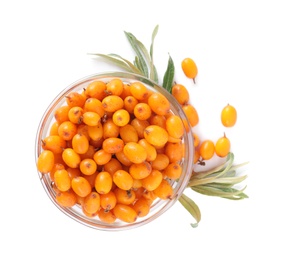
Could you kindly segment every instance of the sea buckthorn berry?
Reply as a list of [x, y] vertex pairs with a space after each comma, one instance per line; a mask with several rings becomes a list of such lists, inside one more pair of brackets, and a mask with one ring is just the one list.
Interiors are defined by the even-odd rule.
[[160, 184], [163, 178], [163, 174], [159, 171], [155, 169], [153, 169], [150, 174], [146, 177], [142, 179], [141, 178], [142, 185], [146, 190], [151, 191], [155, 190]]
[[63, 151], [62, 156], [63, 160], [68, 166], [72, 168], [76, 168], [79, 167], [80, 161], [81, 163], [81, 159], [79, 155], [71, 148], [67, 148]]
[[124, 143], [122, 139], [114, 137], [111, 137], [104, 140], [102, 145], [102, 149], [108, 153], [114, 154], [115, 153], [122, 151], [124, 147]]
[[102, 171], [98, 173], [95, 180], [95, 187], [96, 191], [100, 194], [104, 194], [108, 193], [112, 189], [113, 181], [111, 174], [105, 171]]
[[133, 179], [129, 173], [127, 171], [123, 170], [117, 170], [113, 175], [113, 181], [116, 185], [116, 186], [120, 188], [120, 189], [127, 190], [131, 189], [133, 184]]
[[99, 123], [95, 126], [88, 126], [88, 134], [91, 139], [91, 140], [96, 141], [98, 141], [102, 139], [103, 137], [104, 132], [103, 130], [103, 126], [101, 122], [97, 122]]
[[150, 107], [147, 103], [138, 103], [134, 108], [134, 116], [140, 120], [145, 120], [149, 119], [152, 113], [152, 111]]
[[124, 145], [123, 151], [126, 157], [133, 163], [141, 163], [145, 161], [147, 157], [147, 153], [144, 147], [143, 148], [140, 144], [133, 142], [129, 142]]
[[152, 111], [159, 115], [166, 115], [170, 110], [170, 104], [168, 100], [163, 94], [155, 92], [148, 98], [148, 104], [151, 108]]
[[152, 168], [160, 171], [164, 170], [168, 165], [169, 165], [170, 161], [168, 156], [162, 153], [158, 153], [155, 160], [152, 161]]
[[85, 159], [84, 159], [80, 162], [79, 167], [81, 172], [86, 175], [91, 175], [95, 173], [97, 169], [97, 165], [95, 161], [93, 159], [87, 158]]
[[136, 163], [132, 164], [129, 168], [129, 172], [131, 176], [135, 179], [142, 179], [146, 177], [151, 173], [152, 169], [152, 167], [150, 163], [146, 161], [145, 161], [141, 163]]
[[181, 138], [183, 136], [184, 132], [184, 128], [183, 123], [180, 117], [176, 115], [170, 115], [166, 120], [166, 129], [169, 135], [173, 137], [174, 138]]
[[130, 86], [130, 91], [132, 96], [133, 96], [138, 100], [144, 100], [148, 97], [149, 93], [149, 92], [145, 85], [140, 82], [133, 82]]
[[79, 107], [83, 107], [85, 102], [85, 97], [81, 94], [77, 92], [73, 92], [69, 93], [66, 97], [66, 101], [68, 105], [70, 108], [73, 107], [77, 106]]
[[147, 127], [146, 127], [144, 131], [144, 136], [146, 140], [147, 141], [152, 145], [159, 148], [164, 146], [167, 143], [168, 139], [168, 133], [166, 130], [159, 126], [155, 125], [151, 125]]
[[58, 121], [54, 121], [56, 122], [53, 122], [50, 128], [49, 135], [58, 135], [58, 129], [59, 125], [60, 125]]
[[221, 116], [221, 120], [222, 124], [226, 127], [232, 127], [236, 124], [237, 118], [237, 112], [234, 106], [233, 106], [229, 104], [222, 109]]
[[144, 190], [143, 195], [142, 193], [142, 197], [143, 197], [148, 200], [148, 204], [149, 202], [150, 206], [157, 197], [154, 193], [153, 191]]
[[213, 142], [214, 141], [209, 140], [205, 140], [200, 144], [199, 153], [200, 151], [200, 156], [201, 156], [203, 160], [207, 160], [211, 159], [214, 155], [215, 151], [215, 146]]
[[88, 98], [85, 103], [84, 106], [84, 112], [95, 112], [101, 117], [103, 117], [105, 113], [105, 111], [101, 101], [99, 99], [95, 98]]
[[182, 108], [191, 126], [192, 127], [196, 126], [199, 122], [199, 116], [197, 111], [193, 105], [189, 104], [182, 106]]
[[138, 142], [139, 139], [138, 134], [136, 130], [132, 125], [128, 124], [127, 125], [120, 127], [120, 134], [119, 132], [120, 138], [125, 142], [123, 143], [134, 142]]
[[220, 157], [224, 157], [227, 156], [230, 151], [230, 146], [231, 148], [230, 140], [226, 137], [225, 133], [224, 136], [219, 138], [216, 142], [215, 147], [215, 151], [216, 155]]
[[117, 187], [116, 189], [115, 187], [114, 193], [116, 197], [117, 201], [117, 203], [120, 203], [125, 205], [129, 205], [131, 204], [135, 201], [136, 197], [135, 193], [132, 189], [128, 190], [124, 190]]
[[124, 85], [122, 80], [118, 78], [117, 78], [110, 80], [106, 85], [106, 93], [112, 95], [120, 96], [121, 95], [123, 91]]
[[124, 102], [122, 98], [118, 96], [112, 95], [105, 97], [102, 101], [102, 103], [103, 107], [106, 112], [114, 112], [118, 110], [123, 108], [124, 104]]
[[80, 176], [84, 177], [89, 183], [91, 187], [92, 190], [96, 189], [95, 188], [95, 181], [96, 177], [99, 172], [97, 170], [94, 174], [88, 175], [81, 174]]
[[134, 97], [132, 96], [128, 96], [124, 98], [124, 107], [129, 113], [133, 114], [134, 112], [134, 107], [138, 104], [138, 100]]
[[66, 122], [61, 123], [58, 129], [58, 135], [65, 140], [69, 141], [72, 140], [73, 136], [77, 133], [77, 125], [69, 121], [64, 121]]
[[57, 170], [65, 169], [65, 165], [60, 163], [55, 163], [52, 169], [49, 173], [49, 178], [50, 176], [51, 181], [54, 181], [54, 175]]
[[115, 124], [112, 119], [113, 118], [108, 118], [103, 124], [103, 138], [105, 139], [111, 137], [118, 137], [120, 132], [120, 127]]
[[113, 122], [118, 126], [124, 126], [128, 124], [130, 120], [130, 115], [128, 111], [124, 109], [120, 109], [116, 111], [115, 111], [112, 117]]
[[189, 58], [186, 58], [182, 61], [181, 66], [183, 71], [187, 78], [193, 79], [193, 80], [195, 84], [195, 79], [198, 73], [198, 69], [196, 64], [193, 59]]
[[77, 197], [75, 193], [71, 189], [69, 190], [64, 192], [60, 192], [56, 194], [56, 200], [58, 203], [60, 205], [64, 207], [70, 207], [74, 206], [77, 202]]
[[107, 152], [102, 149], [101, 149], [99, 150], [98, 150], [94, 153], [93, 158], [98, 165], [104, 165], [110, 161], [112, 157], [112, 154]]
[[94, 112], [87, 111], [89, 112], [84, 112], [82, 121], [87, 125], [90, 126], [97, 126], [101, 119], [101, 118], [98, 113]]
[[81, 176], [79, 176], [74, 178], [73, 178], [71, 182], [71, 186], [73, 190], [77, 195], [81, 197], [85, 197], [91, 193], [92, 188], [90, 184], [87, 179]]
[[104, 211], [109, 211], [114, 208], [117, 202], [116, 196], [115, 195], [113, 191], [109, 191], [109, 192], [104, 194], [100, 194], [100, 201], [101, 207], [102, 207]]
[[169, 180], [163, 179], [158, 187], [153, 191], [155, 195], [159, 198], [164, 200], [167, 199], [172, 199], [174, 191], [171, 185], [168, 181]]
[[62, 169], [58, 170], [54, 173], [54, 182], [57, 188], [61, 191], [66, 191], [70, 189], [71, 187], [71, 180], [69, 175], [67, 171], [68, 170]]
[[85, 211], [91, 214], [96, 213], [100, 208], [100, 196], [97, 192], [93, 191], [88, 195], [86, 196], [84, 200], [83, 207]]
[[166, 128], [166, 117], [162, 115], [152, 115], [149, 120], [149, 123], [152, 125], [157, 125], [163, 128]]
[[186, 87], [180, 84], [175, 84], [172, 88], [172, 93], [173, 97], [177, 100], [180, 105], [186, 105], [188, 103], [189, 99], [189, 93]]
[[139, 217], [143, 217], [147, 215], [150, 211], [150, 204], [148, 200], [144, 198], [141, 198], [137, 200], [136, 201], [132, 207], [136, 212], [138, 216]]
[[105, 223], [106, 223], [110, 224], [115, 222], [116, 221], [116, 217], [112, 211], [110, 210], [111, 211], [106, 211], [102, 208], [101, 207], [98, 211], [98, 215], [97, 213], [99, 219]]
[[131, 95], [130, 88], [130, 84], [128, 83], [124, 83], [123, 87], [123, 91], [120, 96], [122, 99], [125, 99], [126, 97]]
[[143, 147], [144, 147], [147, 153], [147, 158], [145, 159], [149, 162], [151, 162], [155, 160], [157, 155], [157, 153], [156, 148], [152, 145], [145, 139], [143, 138], [138, 141], [138, 145], [139, 144]]
[[83, 108], [76, 106], [74, 107], [73, 107], [69, 110], [68, 115], [69, 121], [70, 121], [75, 124], [81, 124], [83, 119]]
[[42, 141], [42, 148], [45, 150], [49, 150], [53, 152], [54, 153], [62, 153], [63, 151], [66, 147], [66, 141], [64, 139], [57, 135], [52, 135], [45, 137]]
[[145, 128], [149, 126], [151, 124], [146, 120], [140, 120], [136, 118], [134, 118], [130, 123], [136, 130], [139, 138], [144, 138], [144, 132]]
[[122, 166], [121, 162], [117, 159], [115, 158], [111, 158], [109, 162], [107, 162], [104, 166], [104, 170], [108, 172], [112, 175], [118, 170], [122, 170]]
[[89, 84], [86, 88], [85, 91], [86, 96], [94, 98], [98, 98], [96, 99], [101, 100], [107, 95], [106, 92], [106, 83], [105, 83], [102, 81], [97, 80], [90, 83]]
[[164, 172], [163, 172], [165, 176], [166, 176], [170, 179], [175, 180], [179, 179], [182, 173], [182, 168], [178, 163], [174, 162], [175, 163], [170, 163], [164, 170]]
[[142, 187], [142, 184], [141, 179], [133, 179], [133, 184], [132, 189], [134, 190], [138, 189]]
[[165, 155], [168, 157], [170, 162], [177, 162], [181, 160], [183, 158], [184, 154], [184, 144], [182, 143], [174, 143], [168, 142], [165, 147]]
[[136, 221], [137, 217], [138, 217], [136, 211], [130, 206], [119, 203], [114, 207], [113, 211], [114, 215], [119, 219], [123, 221], [128, 223], [132, 223]]
[[115, 153], [115, 155], [119, 162], [124, 166], [130, 166], [132, 163], [129, 159], [124, 153], [125, 152], [122, 151]]
[[56, 121], [60, 124], [63, 122], [67, 121], [69, 120], [68, 115], [68, 111], [69, 113], [70, 107], [68, 106], [62, 106], [58, 108], [55, 111], [54, 116]]
[[82, 134], [76, 134], [72, 139], [72, 147], [75, 152], [79, 154], [83, 154], [87, 152], [89, 147], [89, 142], [86, 136]]
[[42, 173], [42, 174], [46, 174], [50, 172], [53, 169], [55, 161], [53, 152], [48, 150], [45, 150], [40, 153], [40, 154], [37, 161], [37, 167], [38, 171]]

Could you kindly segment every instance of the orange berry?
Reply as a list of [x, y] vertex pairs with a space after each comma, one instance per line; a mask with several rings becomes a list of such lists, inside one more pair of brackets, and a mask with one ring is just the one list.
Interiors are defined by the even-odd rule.
[[102, 81], [97, 80], [90, 83], [89, 84], [86, 88], [85, 91], [85, 95], [88, 97], [97, 98], [95, 99], [102, 100], [107, 95], [106, 92], [106, 84]]
[[161, 199], [172, 199], [173, 193], [173, 189], [168, 180], [164, 179], [163, 179], [158, 187], [153, 191], [155, 195]]
[[138, 216], [139, 217], [143, 217], [147, 215], [150, 211], [150, 204], [148, 200], [144, 198], [141, 198], [137, 200], [136, 201], [132, 207], [136, 212]]
[[72, 168], [76, 168], [79, 167], [80, 161], [81, 163], [81, 159], [79, 155], [71, 148], [67, 148], [63, 151], [62, 156], [63, 160], [68, 166]]
[[187, 78], [193, 79], [193, 80], [195, 84], [195, 79], [198, 73], [198, 69], [196, 64], [193, 59], [189, 58], [186, 58], [182, 61], [181, 66], [183, 71]]
[[98, 173], [95, 180], [95, 187], [96, 191], [100, 194], [104, 194], [108, 193], [112, 189], [113, 181], [111, 174], [105, 171], [102, 171]]
[[75, 205], [77, 201], [77, 197], [75, 193], [70, 188], [70, 190], [63, 192], [58, 192], [56, 195], [56, 200], [58, 203], [60, 205], [64, 207], [71, 207]]
[[233, 106], [229, 104], [223, 108], [221, 114], [221, 120], [222, 124], [226, 127], [232, 127], [236, 124], [237, 118], [237, 112], [234, 106]]
[[130, 123], [135, 129], [137, 132], [139, 138], [144, 138], [144, 132], [145, 128], [149, 126], [151, 124], [146, 120], [140, 120], [136, 118], [134, 118]]
[[42, 174], [46, 174], [50, 172], [53, 169], [55, 161], [53, 152], [48, 150], [43, 150], [45, 151], [42, 151], [38, 158], [37, 163], [37, 167], [38, 171], [42, 173]]
[[83, 209], [88, 213], [93, 214], [97, 212], [100, 208], [100, 196], [97, 192], [93, 191], [85, 197], [83, 204]]
[[164, 146], [167, 143], [168, 139], [168, 134], [166, 130], [159, 126], [155, 125], [151, 125], [147, 127], [146, 127], [144, 131], [144, 136], [147, 141], [152, 145], [159, 148]]
[[128, 96], [124, 98], [124, 107], [129, 113], [133, 114], [134, 110], [134, 107], [138, 104], [138, 100], [134, 97], [132, 96]]
[[139, 144], [143, 147], [144, 147], [147, 153], [147, 155], [146, 159], [149, 163], [150, 162], [156, 159], [157, 155], [157, 153], [156, 148], [152, 145], [145, 139], [143, 138], [138, 141], [138, 145]]
[[141, 180], [142, 184], [142, 185], [146, 190], [151, 191], [155, 190], [160, 184], [163, 178], [163, 176], [161, 172], [157, 170], [153, 169], [149, 175]]
[[71, 182], [71, 186], [73, 190], [77, 195], [81, 197], [85, 197], [90, 194], [92, 189], [90, 184], [87, 179], [81, 176], [79, 176], [74, 178], [73, 178]]
[[136, 212], [131, 206], [119, 203], [113, 208], [113, 212], [116, 217], [121, 220], [128, 223], [132, 223], [136, 221], [137, 217], [137, 213]]
[[224, 136], [219, 138], [216, 143], [215, 146], [215, 152], [219, 157], [223, 157], [227, 156], [230, 151], [230, 147], [231, 147], [230, 141], [225, 135], [224, 133]]
[[168, 142], [165, 147], [165, 155], [168, 157], [170, 162], [176, 162], [180, 161], [183, 157], [184, 153], [184, 144], [182, 143], [176, 143]]
[[58, 135], [65, 140], [68, 141], [72, 140], [73, 136], [77, 133], [77, 125], [73, 123], [70, 121], [66, 121], [62, 123], [61, 123], [59, 127], [58, 128]]
[[124, 126], [128, 124], [130, 120], [130, 115], [128, 111], [124, 109], [120, 109], [116, 111], [115, 111], [112, 117], [113, 122], [118, 126]]
[[83, 154], [87, 152], [89, 147], [89, 142], [86, 136], [82, 134], [76, 134], [72, 139], [72, 147], [75, 152], [79, 154]]
[[152, 167], [150, 163], [146, 161], [145, 161], [141, 163], [136, 163], [132, 164], [129, 168], [129, 172], [131, 176], [135, 179], [142, 179], [146, 177], [151, 173], [152, 169]]
[[122, 98], [118, 96], [112, 95], [105, 97], [102, 101], [102, 103], [103, 107], [106, 112], [114, 112], [118, 110], [123, 108], [124, 104], [124, 102]]
[[102, 207], [99, 211], [98, 209], [98, 218], [105, 223], [106, 223], [110, 224], [115, 222], [116, 221], [116, 217], [112, 211], [111, 210], [109, 211], [105, 211]]
[[85, 97], [81, 94], [77, 92], [73, 92], [69, 93], [66, 97], [66, 101], [68, 105], [70, 108], [73, 107], [77, 106], [78, 107], [83, 107], [85, 102]]
[[173, 97], [177, 100], [180, 105], [186, 105], [188, 103], [189, 99], [189, 93], [186, 87], [180, 84], [175, 84], [172, 88], [172, 93]]
[[87, 125], [90, 126], [97, 126], [100, 121], [101, 118], [99, 114], [95, 112], [87, 111], [89, 112], [84, 112], [82, 121]]
[[208, 160], [212, 158], [215, 152], [215, 146], [213, 142], [214, 141], [208, 140], [206, 140], [202, 142], [199, 149], [200, 155], [204, 160]]
[[145, 85], [140, 82], [133, 82], [130, 86], [130, 91], [132, 96], [136, 98], [138, 100], [143, 100], [147, 98], [149, 94], [149, 92]]
[[97, 151], [96, 151], [93, 156], [93, 158], [98, 165], [104, 165], [110, 161], [112, 157], [112, 154], [107, 152], [102, 149], [101, 149]]
[[62, 169], [58, 169], [54, 174], [54, 182], [57, 188], [61, 191], [66, 191], [70, 189], [71, 187], [71, 180], [69, 175], [67, 171], [68, 170]]
[[64, 139], [57, 135], [52, 135], [45, 137], [42, 141], [42, 148], [45, 150], [49, 150], [53, 152], [54, 153], [62, 153], [63, 151], [66, 147], [66, 141]]
[[124, 147], [124, 143], [122, 139], [114, 137], [112, 137], [105, 139], [103, 142], [102, 147], [105, 152], [113, 154], [118, 152], [122, 151]]
[[88, 98], [85, 103], [84, 106], [84, 112], [95, 112], [101, 117], [103, 117], [105, 113], [105, 111], [103, 107], [102, 103], [99, 99], [95, 98]]
[[183, 135], [185, 130], [184, 127], [183, 123], [180, 117], [176, 115], [170, 115], [166, 120], [166, 129], [169, 135], [174, 138], [181, 138]]
[[123, 151], [126, 157], [133, 163], [141, 163], [145, 161], [147, 157], [147, 153], [144, 147], [143, 148], [140, 144], [133, 142], [129, 142], [124, 145]]
[[70, 121], [75, 124], [80, 124], [82, 122], [83, 116], [83, 108], [76, 106], [70, 109], [68, 113], [68, 117], [69, 121]]
[[124, 85], [121, 79], [117, 78], [110, 80], [106, 85], [106, 90], [107, 94], [112, 95], [120, 96], [121, 95], [123, 91]]
[[113, 175], [113, 181], [116, 185], [118, 187], [121, 189], [128, 190], [132, 188], [133, 182], [133, 178], [131, 176], [127, 171], [123, 170], [117, 170]]
[[196, 126], [199, 122], [199, 118], [198, 113], [194, 106], [190, 104], [188, 104], [183, 106], [182, 107], [182, 108], [191, 126], [192, 127]]
[[56, 120], [60, 125], [61, 123], [69, 120], [68, 113], [70, 109], [70, 107], [68, 106], [60, 106], [62, 107], [57, 108], [54, 113], [54, 116]]
[[79, 167], [81, 172], [86, 175], [91, 175], [95, 173], [97, 169], [97, 165], [95, 161], [93, 159], [87, 158], [85, 159], [83, 159], [80, 163]]
[[124, 142], [124, 143], [133, 142], [138, 142], [139, 136], [138, 138], [138, 134], [136, 130], [132, 125], [128, 124], [127, 125], [120, 127], [120, 129], [119, 134], [121, 138]]
[[117, 202], [117, 200], [115, 195], [113, 191], [109, 191], [109, 192], [104, 194], [100, 194], [100, 202], [101, 206], [104, 210], [105, 211], [109, 211], [114, 208]]
[[147, 103], [138, 103], [134, 108], [134, 116], [140, 120], [145, 120], [149, 119], [152, 113], [152, 111], [150, 107]]
[[166, 115], [170, 110], [170, 104], [168, 100], [164, 95], [160, 93], [154, 92], [148, 99], [148, 104], [153, 112], [154, 112], [159, 115]]
[[136, 197], [135, 193], [132, 189], [128, 190], [121, 189], [117, 187], [114, 191], [115, 197], [116, 195], [117, 202], [125, 205], [129, 205], [133, 203], [135, 201]]
[[165, 168], [163, 173], [165, 173], [163, 174], [169, 178], [169, 179], [176, 180], [181, 177], [182, 171], [182, 167], [176, 162], [172, 162], [174, 163], [171, 163]]
[[160, 171], [164, 170], [169, 164], [170, 162], [169, 157], [167, 155], [160, 153], [161, 154], [157, 154], [156, 159], [152, 161], [152, 168]]

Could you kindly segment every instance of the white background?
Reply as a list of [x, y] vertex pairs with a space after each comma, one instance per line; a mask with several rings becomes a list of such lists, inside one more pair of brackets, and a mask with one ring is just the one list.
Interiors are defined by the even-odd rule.
[[[1, 210], [0, 232], [1, 242], [0, 259], [93, 259], [99, 257], [106, 259], [215, 259], [282, 259], [281, 246], [282, 219], [281, 210], [281, 110], [282, 65], [281, 8], [278, 1], [271, 0], [265, 1], [218, 1], [144, 1], [35, 1], [1, 1], [0, 6], [0, 78], [1, 94], [0, 109], [1, 113], [0, 144], [1, 178], [0, 182]], [[193, 229], [189, 224], [194, 221], [178, 202], [158, 219], [148, 225], [128, 231], [107, 232], [91, 229], [68, 218], [55, 207], [46, 195], [39, 180], [35, 164], [35, 136], [40, 119], [48, 105], [59, 92], [71, 83], [84, 76], [114, 68], [89, 57], [87, 52], [117, 53], [133, 61], [133, 53], [128, 44], [123, 31], [131, 32], [148, 47], [150, 43], [152, 30], [159, 23], [159, 31], [155, 41], [155, 60], [161, 79], [166, 67], [169, 53], [173, 58], [176, 69], [176, 81], [188, 87], [192, 103], [197, 107], [201, 121], [197, 129], [202, 137], [214, 139], [226, 132], [230, 139], [236, 162], [251, 161], [245, 169], [248, 200], [233, 201], [203, 196], [187, 190], [188, 195], [198, 204], [202, 212], [202, 220], [197, 228]], [[227, 103], [233, 104], [238, 110], [238, 121], [234, 128], [226, 130], [219, 124], [220, 109]], [[184, 57], [191, 57], [196, 61], [199, 71], [196, 85], [184, 77], [180, 64]]]

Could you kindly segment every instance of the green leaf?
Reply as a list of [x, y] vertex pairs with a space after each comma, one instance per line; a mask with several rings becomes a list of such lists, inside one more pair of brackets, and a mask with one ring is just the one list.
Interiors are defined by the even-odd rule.
[[199, 208], [195, 202], [187, 196], [184, 194], [182, 194], [179, 199], [179, 201], [184, 207], [192, 216], [196, 221], [196, 223], [191, 223], [192, 228], [193, 227], [197, 227], [199, 222], [200, 222], [201, 218], [201, 213]]
[[120, 59], [126, 63], [132, 70], [134, 73], [142, 75], [141, 71], [133, 64], [129, 61], [128, 60], [123, 58], [119, 55], [115, 54], [109, 54], [109, 56], [114, 57], [116, 57]]
[[136, 54], [138, 58], [138, 67], [142, 72], [145, 77], [148, 77], [148, 67], [143, 55], [144, 55], [141, 49], [140, 50], [140, 45], [138, 44], [138, 40], [136, 38], [133, 34], [128, 32], [124, 32], [131, 46]]
[[167, 67], [166, 71], [164, 75], [163, 82], [163, 88], [165, 88], [170, 94], [172, 89], [174, 78], [175, 70], [174, 63], [170, 55], [169, 54], [169, 58]]
[[157, 83], [158, 83], [158, 76], [156, 68], [154, 65], [154, 60], [153, 56], [154, 50], [154, 41], [156, 36], [158, 32], [158, 25], [154, 28], [151, 39], [150, 54], [151, 59], [150, 64], [150, 78], [153, 80]]

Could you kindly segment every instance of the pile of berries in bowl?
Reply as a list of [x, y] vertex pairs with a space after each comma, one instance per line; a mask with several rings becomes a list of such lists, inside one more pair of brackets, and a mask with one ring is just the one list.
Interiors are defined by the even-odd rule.
[[51, 103], [44, 114], [38, 128], [35, 151], [37, 169], [40, 180], [51, 201], [64, 213], [71, 218], [87, 226], [102, 230], [123, 230], [141, 226], [156, 219], [174, 205], [186, 188], [192, 174], [194, 148], [192, 132], [186, 116], [179, 104], [173, 96], [154, 82], [142, 76], [123, 72], [109, 72], [107, 73], [91, 75], [75, 82], [62, 91]]

